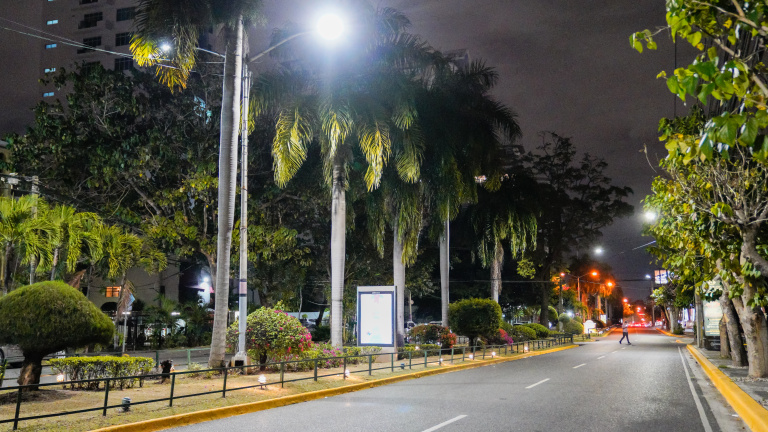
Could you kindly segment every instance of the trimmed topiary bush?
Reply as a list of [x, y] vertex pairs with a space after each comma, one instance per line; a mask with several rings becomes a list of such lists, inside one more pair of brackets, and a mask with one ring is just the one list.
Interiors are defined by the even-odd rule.
[[9, 344], [19, 346], [25, 356], [19, 377], [17, 381], [19, 385], [39, 384], [43, 358], [47, 355], [68, 348], [79, 348], [95, 343], [106, 344], [110, 342], [115, 330], [112, 320], [84, 296], [80, 291], [60, 281], [46, 281], [19, 288], [0, 298], [0, 345]]
[[572, 319], [564, 325], [564, 333], [567, 334], [579, 335], [584, 333], [584, 329], [583, 324], [574, 319]]
[[446, 327], [434, 324], [426, 324], [424, 325], [419, 325], [412, 328], [409, 333], [413, 343], [418, 344], [440, 344], [442, 348], [450, 348], [454, 346], [456, 342], [456, 335], [453, 333]]
[[523, 325], [519, 325], [513, 327], [511, 335], [516, 342], [522, 342], [536, 339], [536, 332], [531, 328]]
[[[249, 356], [253, 359], [258, 359], [263, 371], [268, 358], [279, 359], [292, 354], [298, 355], [303, 351], [310, 348], [311, 336], [309, 332], [300, 322], [297, 318], [288, 315], [280, 310], [268, 308], [261, 308], [248, 315], [246, 325], [246, 349]], [[226, 339], [228, 352], [234, 352], [237, 348], [239, 329], [239, 322], [235, 321], [228, 329]]]
[[534, 330], [536, 334], [536, 338], [540, 339], [544, 339], [548, 337], [549, 337], [550, 332], [548, 328], [540, 324], [536, 323], [530, 323], [524, 325]]
[[571, 319], [568, 314], [564, 313], [563, 313], [559, 315], [558, 320], [560, 323], [565, 324], [571, 320]]
[[500, 327], [502, 320], [502, 314], [500, 305], [491, 299], [479, 299], [473, 298], [455, 302], [449, 305], [449, 323], [452, 330], [458, 334], [468, 337], [470, 346], [475, 345], [478, 337], [483, 336], [492, 336]]
[[481, 337], [480, 340], [486, 345], [509, 345], [515, 342], [514, 341], [513, 337], [508, 334], [503, 328], [499, 328], [497, 332], [491, 337]]

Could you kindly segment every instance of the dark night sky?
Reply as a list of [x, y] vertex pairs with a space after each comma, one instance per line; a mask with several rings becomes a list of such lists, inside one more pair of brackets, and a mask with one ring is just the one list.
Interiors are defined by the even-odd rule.
[[[639, 54], [630, 48], [628, 38], [632, 32], [664, 25], [664, 0], [384, 0], [377, 4], [401, 9], [413, 21], [412, 32], [420, 35], [436, 48], [443, 50], [468, 49], [473, 59], [482, 59], [497, 69], [500, 78], [495, 95], [516, 111], [523, 133], [522, 143], [529, 151], [539, 144], [538, 132], [547, 130], [571, 137], [579, 150], [606, 159], [609, 165], [608, 173], [616, 185], [631, 187], [635, 192], [628, 201], [637, 208], [634, 215], [616, 222], [605, 231], [601, 244], [605, 250], [604, 260], [610, 265], [629, 298], [647, 297], [649, 285], [642, 277], [652, 271], [651, 257], [641, 249], [632, 250], [652, 240], [642, 236], [641, 200], [650, 192], [651, 181], [656, 174], [641, 151], [647, 145], [653, 162], [664, 155], [663, 146], [658, 142], [656, 130], [659, 118], [672, 115], [674, 100], [663, 81], [655, 79], [658, 71], [674, 69], [674, 50], [667, 37], [659, 39], [659, 50]], [[265, 0], [267, 27], [251, 31], [251, 52], [256, 53], [267, 46], [266, 33], [288, 21], [309, 22], [319, 3], [305, 0]], [[16, 38], [4, 32], [0, 37], [0, 51], [6, 59], [0, 67], [0, 96], [3, 126], [10, 120], [31, 119], [28, 109], [11, 103], [14, 67], [7, 59], [16, 58], [18, 62], [30, 56], [29, 52], [18, 52]], [[26, 12], [13, 10], [26, 1], [2, 0], [2, 16], [22, 19]], [[690, 56], [678, 55], [682, 65]], [[11, 129], [21, 131], [22, 127], [17, 124]]]

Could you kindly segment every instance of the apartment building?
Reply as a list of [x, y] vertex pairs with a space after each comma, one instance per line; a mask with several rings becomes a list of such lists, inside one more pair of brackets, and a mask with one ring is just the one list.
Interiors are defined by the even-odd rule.
[[[133, 62], [129, 52], [129, 47], [137, 0], [36, 0], [44, 1], [39, 26], [48, 33], [60, 36], [60, 41], [41, 40], [42, 52], [38, 74], [41, 78], [63, 67], [70, 68], [76, 64], [90, 65], [101, 64], [105, 69], [126, 70], [133, 68]], [[55, 90], [51, 85], [41, 89], [40, 96], [44, 98], [55, 97]]]

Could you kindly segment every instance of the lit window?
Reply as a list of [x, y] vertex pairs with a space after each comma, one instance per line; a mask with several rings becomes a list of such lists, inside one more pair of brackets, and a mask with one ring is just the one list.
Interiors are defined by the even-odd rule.
[[50, 97], [54, 96], [54, 92], [45, 92], [44, 94], [43, 92], [43, 97]]
[[46, 68], [44, 69], [44, 73], [51, 73], [56, 71], [56, 70], [55, 66], [54, 68]]
[[114, 286], [110, 287], [106, 287], [106, 294], [105, 292], [106, 297], [119, 297], [120, 293], [120, 288], [122, 287], [117, 286]]
[[60, 22], [57, 19], [55, 20], [49, 20], [47, 21], [47, 25], [52, 25], [57, 24]]
[[49, 44], [45, 45], [45, 49], [52, 49], [57, 47], [57, 44], [53, 43], [54, 44]]

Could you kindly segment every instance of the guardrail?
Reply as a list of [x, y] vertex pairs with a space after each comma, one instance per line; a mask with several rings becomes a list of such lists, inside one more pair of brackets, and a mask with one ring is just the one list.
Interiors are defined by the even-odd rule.
[[[342, 375], [346, 380], [347, 374], [366, 373], [371, 376], [374, 371], [389, 369], [393, 373], [398, 366], [402, 371], [407, 367], [404, 361], [399, 365], [395, 365], [399, 355], [408, 356], [407, 369], [422, 365], [425, 369], [431, 364], [453, 363], [459, 360], [464, 361], [491, 358], [498, 356], [539, 350], [573, 343], [573, 335], [559, 335], [551, 339], [535, 340], [504, 345], [492, 345], [411, 351], [407, 352], [362, 354], [343, 356], [325, 357], [277, 362], [269, 362], [262, 365], [234, 366], [211, 369], [178, 371], [174, 372], [68, 381], [53, 383], [8, 387], [0, 389], [0, 391], [16, 392], [16, 404], [13, 418], [1, 419], [0, 424], [13, 423], [13, 430], [17, 430], [19, 422], [89, 412], [102, 411], [102, 416], [106, 416], [109, 409], [126, 407], [125, 400], [118, 404], [109, 404], [111, 384], [116, 381], [143, 380], [158, 378], [170, 379], [169, 397], [132, 402], [128, 402], [128, 408], [138, 405], [167, 401], [169, 408], [173, 406], [173, 400], [219, 393], [225, 398], [228, 392], [279, 384], [282, 388], [287, 383], [309, 380], [341, 375], [337, 372], [326, 374], [318, 374], [318, 364], [331, 360], [342, 360]], [[21, 416], [22, 393], [26, 390], [57, 386], [72, 386], [76, 384], [97, 382], [96, 388], [101, 387], [99, 383], [104, 382], [104, 403], [97, 407], [88, 408], [48, 414]], [[181, 395], [175, 395], [176, 377], [191, 374], [202, 374], [210, 372], [223, 376], [222, 389]], [[270, 382], [262, 380], [257, 384], [235, 387], [227, 386], [228, 376], [235, 372], [241, 374], [262, 367], [278, 366], [279, 372], [279, 380]], [[313, 376], [285, 379], [287, 365], [314, 362], [314, 371]], [[390, 356], [389, 365], [374, 368], [374, 358]], [[367, 358], [367, 367], [350, 371], [347, 366], [364, 363], [363, 358]]]

